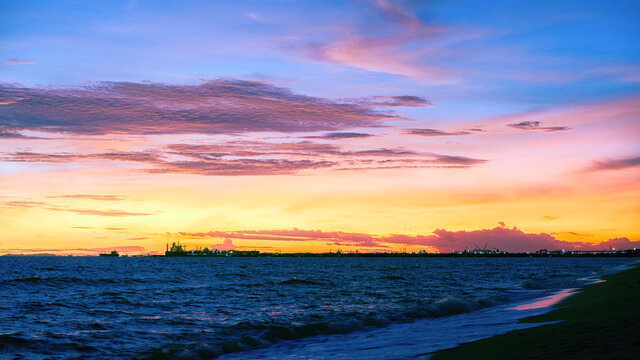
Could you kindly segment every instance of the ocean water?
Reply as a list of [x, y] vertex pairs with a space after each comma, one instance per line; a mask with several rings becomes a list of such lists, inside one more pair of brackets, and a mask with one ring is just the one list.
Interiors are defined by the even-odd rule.
[[173, 258], [151, 257], [123, 258], [77, 257], [0, 257], [0, 359], [151, 359], [174, 358], [202, 359], [357, 358], [403, 359], [529, 325], [517, 324], [518, 319], [547, 309], [526, 306], [514, 311], [515, 306], [567, 289], [584, 285], [585, 277], [597, 275], [634, 260], [621, 258], [219, 258]]

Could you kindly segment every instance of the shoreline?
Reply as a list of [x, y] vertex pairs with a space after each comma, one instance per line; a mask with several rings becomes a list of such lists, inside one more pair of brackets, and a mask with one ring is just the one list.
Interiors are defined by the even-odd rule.
[[640, 352], [640, 346], [635, 335], [640, 333], [640, 306], [637, 301], [640, 297], [640, 263], [636, 262], [616, 273], [599, 276], [603, 281], [585, 285], [574, 294], [554, 305], [552, 310], [544, 314], [524, 318], [519, 322], [529, 324], [546, 323], [541, 325], [511, 332], [463, 344], [456, 347], [422, 355], [426, 359], [438, 360], [480, 358], [503, 359], [601, 359], [605, 358], [632, 359]]
[[84, 255], [40, 253], [34, 254], [2, 254], [0, 257], [16, 258], [25, 257], [73, 257], [128, 258], [247, 258], [640, 258], [640, 249], [604, 251], [556, 252], [539, 253], [535, 252], [523, 253], [510, 253], [506, 252], [494, 253], [455, 252], [449, 253], [281, 253], [239, 252], [228, 254], [196, 254], [188, 253], [166, 254], [162, 255], [158, 254], [135, 255], [125, 254], [112, 254]]

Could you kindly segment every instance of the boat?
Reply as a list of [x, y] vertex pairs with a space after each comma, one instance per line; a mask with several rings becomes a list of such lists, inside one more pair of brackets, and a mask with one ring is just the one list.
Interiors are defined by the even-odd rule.
[[109, 253], [100, 253], [99, 256], [104, 257], [116, 257], [120, 256], [118, 252], [114, 250]]

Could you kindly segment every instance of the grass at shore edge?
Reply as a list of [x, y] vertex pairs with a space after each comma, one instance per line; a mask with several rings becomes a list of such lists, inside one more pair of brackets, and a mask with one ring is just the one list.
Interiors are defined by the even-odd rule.
[[554, 310], [545, 314], [526, 318], [520, 321], [531, 323], [560, 321], [556, 323], [509, 332], [505, 334], [461, 345], [455, 348], [434, 353], [429, 358], [433, 360], [464, 359], [637, 359], [640, 353], [640, 269], [640, 264], [636, 264], [631, 268], [618, 273], [601, 277], [605, 282], [589, 285], [583, 288], [576, 294], [559, 303]]

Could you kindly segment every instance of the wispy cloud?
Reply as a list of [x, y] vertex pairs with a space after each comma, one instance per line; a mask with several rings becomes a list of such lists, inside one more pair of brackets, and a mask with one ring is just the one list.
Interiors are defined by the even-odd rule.
[[313, 136], [307, 136], [303, 138], [308, 139], [315, 139], [336, 140], [340, 139], [361, 138], [367, 138], [375, 136], [375, 135], [363, 133], [347, 132], [334, 132], [330, 133], [327, 133], [323, 135]]
[[65, 163], [83, 160], [105, 160], [120, 161], [143, 162], [147, 162], [151, 163], [159, 161], [158, 155], [148, 152], [114, 152], [89, 154], [69, 153], [36, 153], [28, 151], [21, 151], [19, 152], [5, 154], [0, 160], [7, 162], [31, 162], [54, 163]]
[[151, 213], [143, 213], [131, 212], [120, 210], [108, 209], [110, 210], [83, 209], [57, 207], [47, 207], [48, 210], [61, 211], [70, 212], [81, 215], [93, 215], [111, 217], [116, 217], [139, 216], [143, 216], [156, 215]]
[[209, 159], [205, 161], [184, 161], [166, 162], [150, 171], [156, 173], [179, 173], [222, 176], [242, 176], [273, 175], [290, 174], [309, 169], [326, 168], [335, 164], [333, 162], [323, 161], [299, 160], [269, 159], [264, 160], [250, 159], [229, 160], [219, 159]]
[[461, 166], [470, 166], [482, 164], [487, 162], [487, 160], [481, 159], [472, 158], [463, 156], [457, 156], [437, 154], [433, 154], [434, 158], [433, 163], [442, 164], [453, 164]]
[[451, 132], [443, 131], [435, 129], [408, 129], [404, 132], [411, 135], [416, 135], [428, 137], [447, 136], [463, 136], [472, 134], [476, 132], [482, 132], [482, 129], [472, 129], [460, 131], [455, 131]]
[[594, 161], [594, 163], [590, 170], [616, 170], [629, 168], [636, 167], [640, 166], [640, 157], [628, 157], [630, 158], [614, 159], [610, 159], [598, 161]]
[[29, 65], [36, 64], [37, 62], [32, 60], [28, 60], [13, 58], [9, 58], [5, 59], [5, 64], [10, 65]]
[[[0, 99], [4, 104], [0, 108], [4, 129], [10, 131], [31, 130], [77, 134], [153, 134], [198, 133], [209, 134], [236, 134], [250, 132], [293, 132], [332, 131], [360, 127], [377, 127], [398, 116], [388, 111], [379, 111], [371, 101], [339, 101], [301, 95], [287, 89], [260, 82], [229, 79], [219, 79], [196, 85], [176, 85], [156, 83], [101, 82], [73, 88], [30, 88], [4, 84], [0, 85]], [[416, 103], [417, 99], [397, 100], [390, 103], [402, 101]]]
[[16, 131], [9, 130], [4, 128], [0, 127], [0, 139], [16, 138], [21, 139], [29, 139], [30, 137], [25, 136]]
[[360, 103], [369, 105], [373, 105], [379, 107], [427, 107], [433, 105], [430, 101], [422, 97], [414, 96], [378, 96], [366, 98], [360, 101]]
[[[48, 154], [24, 151], [0, 155], [0, 161], [11, 162], [76, 163], [80, 161], [114, 161], [137, 162], [145, 166], [142, 170], [153, 173], [179, 173], [218, 176], [233, 176], [294, 174], [304, 170], [323, 169], [350, 170], [368, 170], [398, 168], [418, 168], [441, 167], [463, 168], [481, 165], [488, 160], [461, 156], [417, 151], [401, 148], [376, 148], [360, 150], [347, 150], [337, 144], [332, 144], [303, 141], [278, 143], [266, 141], [228, 141], [215, 144], [170, 144], [158, 149], [136, 152], [116, 152], [85, 154], [70, 153]], [[118, 198], [108, 196], [83, 195], [62, 195], [62, 197], [101, 200], [117, 200]], [[329, 134], [338, 138], [345, 138], [341, 132], [337, 135]], [[347, 133], [346, 138], [354, 137], [351, 133]]]
[[565, 126], [561, 126], [545, 127], [539, 125], [542, 124], [538, 121], [524, 121], [519, 123], [509, 124], [507, 126], [518, 129], [522, 130], [550, 132], [565, 131], [571, 130], [570, 128]]
[[16, 207], [39, 207], [46, 206], [47, 204], [43, 202], [37, 201], [10, 201], [3, 203], [7, 206]]
[[151, 213], [131, 212], [122, 210], [112, 209], [108, 209], [102, 210], [96, 209], [74, 208], [36, 201], [11, 201], [3, 203], [6, 206], [12, 207], [35, 208], [40, 208], [53, 211], [69, 212], [81, 215], [91, 215], [111, 217], [143, 216], [155, 215], [157, 214]]
[[244, 14], [244, 15], [254, 21], [261, 23], [264, 21], [260, 15], [252, 12], [248, 12]]
[[110, 201], [123, 200], [125, 197], [121, 195], [102, 195], [82, 194], [73, 194], [69, 195], [65, 195], [47, 196], [50, 198], [65, 198], [86, 199], [108, 201]]
[[398, 75], [417, 79], [422, 82], [433, 84], [445, 84], [457, 81], [457, 71], [439, 65], [427, 60], [434, 57], [438, 45], [434, 45], [434, 39], [446, 33], [447, 29], [441, 26], [425, 23], [408, 9], [396, 2], [380, 1], [369, 2], [374, 6], [369, 8], [380, 27], [386, 30], [382, 33], [368, 29], [360, 29], [352, 26], [327, 40], [319, 42], [303, 42], [296, 47], [312, 60], [338, 64], [363, 69], [367, 71]]
[[[5, 253], [17, 254], [18, 253], [26, 254], [35, 253], [50, 253], [56, 255], [65, 255], [71, 253], [77, 253], [79, 252], [83, 255], [96, 255], [99, 253], [104, 253], [114, 251], [124, 254], [136, 253], [142, 253], [146, 252], [145, 248], [141, 246], [117, 245], [118, 246], [95, 248], [0, 248], [0, 252]], [[88, 253], [90, 254], [82, 254], [82, 253]]]

